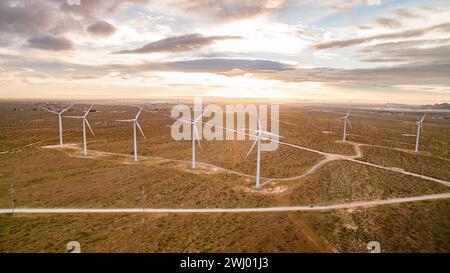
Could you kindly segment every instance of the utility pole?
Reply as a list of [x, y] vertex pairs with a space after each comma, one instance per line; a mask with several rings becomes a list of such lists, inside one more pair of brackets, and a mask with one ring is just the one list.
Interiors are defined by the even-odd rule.
[[11, 184], [10, 193], [11, 191], [11, 203], [12, 211], [12, 215], [15, 216], [15, 202], [16, 202], [14, 194], [14, 186], [15, 185]]
[[145, 206], [145, 189], [143, 185], [141, 188], [141, 200], [142, 210], [144, 213], [145, 208], [144, 210]]

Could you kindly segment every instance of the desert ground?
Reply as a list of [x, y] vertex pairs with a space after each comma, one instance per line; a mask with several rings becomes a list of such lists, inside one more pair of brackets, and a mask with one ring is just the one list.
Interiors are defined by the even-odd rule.
[[[191, 169], [191, 141], [173, 141], [170, 132], [174, 120], [169, 117], [172, 103], [148, 103], [139, 121], [147, 137], [138, 136], [139, 162], [133, 162], [132, 125], [114, 120], [134, 118], [138, 107], [116, 103], [97, 103], [88, 117], [96, 136], [87, 133], [89, 156], [82, 156], [82, 125], [80, 120], [63, 118], [64, 146], [58, 147], [57, 116], [41, 109], [34, 103], [0, 102], [0, 209], [11, 209], [11, 195], [13, 191], [16, 208], [257, 208], [284, 206], [319, 206], [450, 193], [450, 112], [428, 112], [424, 125], [419, 154], [414, 152], [417, 119], [422, 113], [409, 111], [378, 111], [366, 109], [352, 109], [350, 117], [352, 127], [348, 129], [348, 142], [342, 143], [343, 117], [348, 108], [331, 105], [307, 105], [288, 103], [280, 105], [280, 133], [283, 137], [277, 151], [261, 153], [262, 189], [255, 190], [256, 152], [245, 158], [253, 140], [202, 141], [197, 151], [198, 169]], [[78, 240], [85, 252], [316, 252], [367, 252], [366, 246], [369, 241], [379, 241], [383, 252], [450, 252], [450, 199], [445, 199], [346, 209], [315, 211], [238, 213], [78, 214], [4, 214], [0, 216], [0, 252], [64, 252], [68, 241]], [[87, 103], [77, 103], [66, 115], [81, 115]]]

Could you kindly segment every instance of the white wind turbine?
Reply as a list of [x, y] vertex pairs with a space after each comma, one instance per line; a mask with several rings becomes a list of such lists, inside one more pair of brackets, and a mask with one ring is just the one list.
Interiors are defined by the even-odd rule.
[[423, 130], [423, 122], [425, 118], [426, 114], [426, 113], [421, 117], [423, 118], [419, 118], [417, 122], [416, 122], [418, 126], [417, 130], [416, 141], [415, 152], [418, 152], [419, 150], [419, 146], [420, 134]]
[[92, 104], [87, 110], [83, 116], [64, 116], [64, 117], [76, 119], [82, 119], [83, 125], [83, 144], [84, 146], [83, 151], [85, 156], [87, 156], [87, 150], [86, 131], [86, 125], [88, 126], [93, 136], [95, 136], [95, 135], [87, 119], [87, 117], [91, 110], [93, 106]]
[[197, 125], [197, 124], [201, 119], [203, 115], [203, 113], [193, 121], [192, 120], [180, 119], [179, 120], [186, 123], [190, 124], [192, 127], [192, 169], [195, 169], [196, 167], [196, 156], [195, 151], [196, 153], [196, 148], [195, 141], [197, 141], [200, 148], [201, 148], [200, 139], [198, 134]]
[[[259, 114], [258, 115], [258, 120], [257, 129], [255, 130], [256, 136], [256, 138], [254, 142], [246, 156], [246, 159], [252, 151], [256, 144], [257, 144], [257, 151], [256, 182], [256, 189], [260, 189], [260, 164], [261, 144], [261, 139], [263, 138], [267, 140], [273, 138], [271, 137], [282, 138], [281, 136], [262, 130], [261, 129], [261, 124]], [[262, 136], [266, 134], [266, 137]]]
[[143, 109], [143, 108], [141, 105], [137, 114], [134, 119], [122, 120], [117, 120], [115, 121], [122, 122], [129, 122], [133, 123], [133, 132], [134, 150], [134, 161], [136, 161], [138, 160], [137, 147], [137, 132], [136, 127], [139, 128], [139, 129], [145, 140], [147, 140], [147, 139], [139, 123], [138, 124], [138, 119]]
[[59, 134], [60, 146], [63, 146], [63, 135], [62, 118], [62, 114], [68, 110], [74, 105], [72, 103], [70, 106], [64, 109], [57, 111], [51, 110], [43, 107], [39, 107], [42, 109], [47, 111], [58, 115], [59, 127]]
[[346, 140], [347, 132], [346, 134], [347, 128], [347, 124], [352, 128], [351, 124], [349, 120], [349, 116], [350, 112], [349, 110], [346, 115], [343, 117], [341, 118], [344, 119], [344, 125], [343, 138], [343, 142], [347, 141]]

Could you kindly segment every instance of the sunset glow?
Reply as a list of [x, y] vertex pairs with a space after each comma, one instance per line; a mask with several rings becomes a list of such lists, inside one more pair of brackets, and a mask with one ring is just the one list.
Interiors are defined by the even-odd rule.
[[[0, 81], [1, 85], [0, 98], [98, 99], [170, 97], [199, 95], [204, 96], [266, 98], [294, 98], [302, 100], [325, 102], [389, 102], [415, 104], [448, 102], [450, 98], [450, 6], [448, 1], [311, 1], [215, 1], [208, 5], [201, 1], [164, 1], [164, 5], [157, 1], [135, 0], [103, 0], [81, 1], [81, 6], [71, 6], [65, 1], [36, 0], [26, 1], [8, 0], [0, 2]], [[20, 14], [11, 18], [8, 14]]]

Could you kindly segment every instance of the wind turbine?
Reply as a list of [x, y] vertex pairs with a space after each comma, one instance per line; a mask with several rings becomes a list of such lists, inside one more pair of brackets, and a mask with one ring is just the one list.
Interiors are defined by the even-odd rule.
[[351, 124], [349, 120], [349, 116], [350, 112], [349, 110], [346, 115], [343, 117], [341, 118], [344, 119], [344, 125], [343, 138], [343, 142], [346, 142], [346, 138], [347, 124], [352, 128]]
[[134, 119], [122, 120], [117, 120], [115, 121], [122, 122], [129, 122], [133, 123], [133, 132], [134, 150], [134, 161], [136, 161], [138, 160], [137, 149], [137, 140], [136, 127], [138, 127], [145, 140], [147, 140], [147, 139], [139, 123], [138, 124], [138, 119], [143, 109], [143, 106], [140, 106], [137, 114]]
[[192, 127], [192, 169], [195, 169], [196, 167], [196, 156], [195, 151], [196, 153], [196, 148], [195, 141], [197, 140], [199, 147], [200, 148], [201, 148], [200, 139], [198, 134], [197, 125], [197, 124], [201, 119], [203, 115], [203, 113], [193, 121], [192, 120], [180, 119], [179, 120], [186, 123], [190, 124]]
[[52, 110], [43, 107], [39, 107], [42, 109], [52, 113], [58, 115], [59, 127], [59, 132], [60, 146], [63, 146], [63, 140], [62, 133], [63, 135], [62, 118], [62, 114], [71, 108], [74, 104], [71, 104], [70, 106], [66, 108], [59, 111], [60, 112]]
[[83, 125], [83, 135], [84, 155], [87, 156], [87, 149], [86, 132], [86, 125], [88, 126], [93, 136], [95, 136], [95, 135], [87, 119], [88, 113], [89, 115], [91, 108], [92, 110], [93, 105], [91, 105], [88, 109], [83, 116], [64, 116], [64, 117], [76, 119], [82, 119]]
[[419, 146], [420, 134], [423, 130], [423, 122], [425, 118], [426, 114], [426, 113], [421, 117], [423, 118], [419, 118], [417, 122], [416, 122], [418, 126], [417, 129], [416, 141], [415, 152], [418, 152], [419, 150]]
[[[252, 151], [256, 144], [257, 144], [257, 152], [256, 181], [256, 189], [260, 189], [260, 164], [261, 144], [261, 139], [263, 138], [267, 139], [268, 137], [269, 139], [272, 137], [282, 138], [281, 136], [265, 131], [261, 130], [261, 124], [259, 114], [258, 115], [258, 120], [257, 129], [255, 130], [256, 134], [256, 138], [254, 142], [246, 156], [246, 159]], [[266, 134], [266, 137], [262, 136]]]

